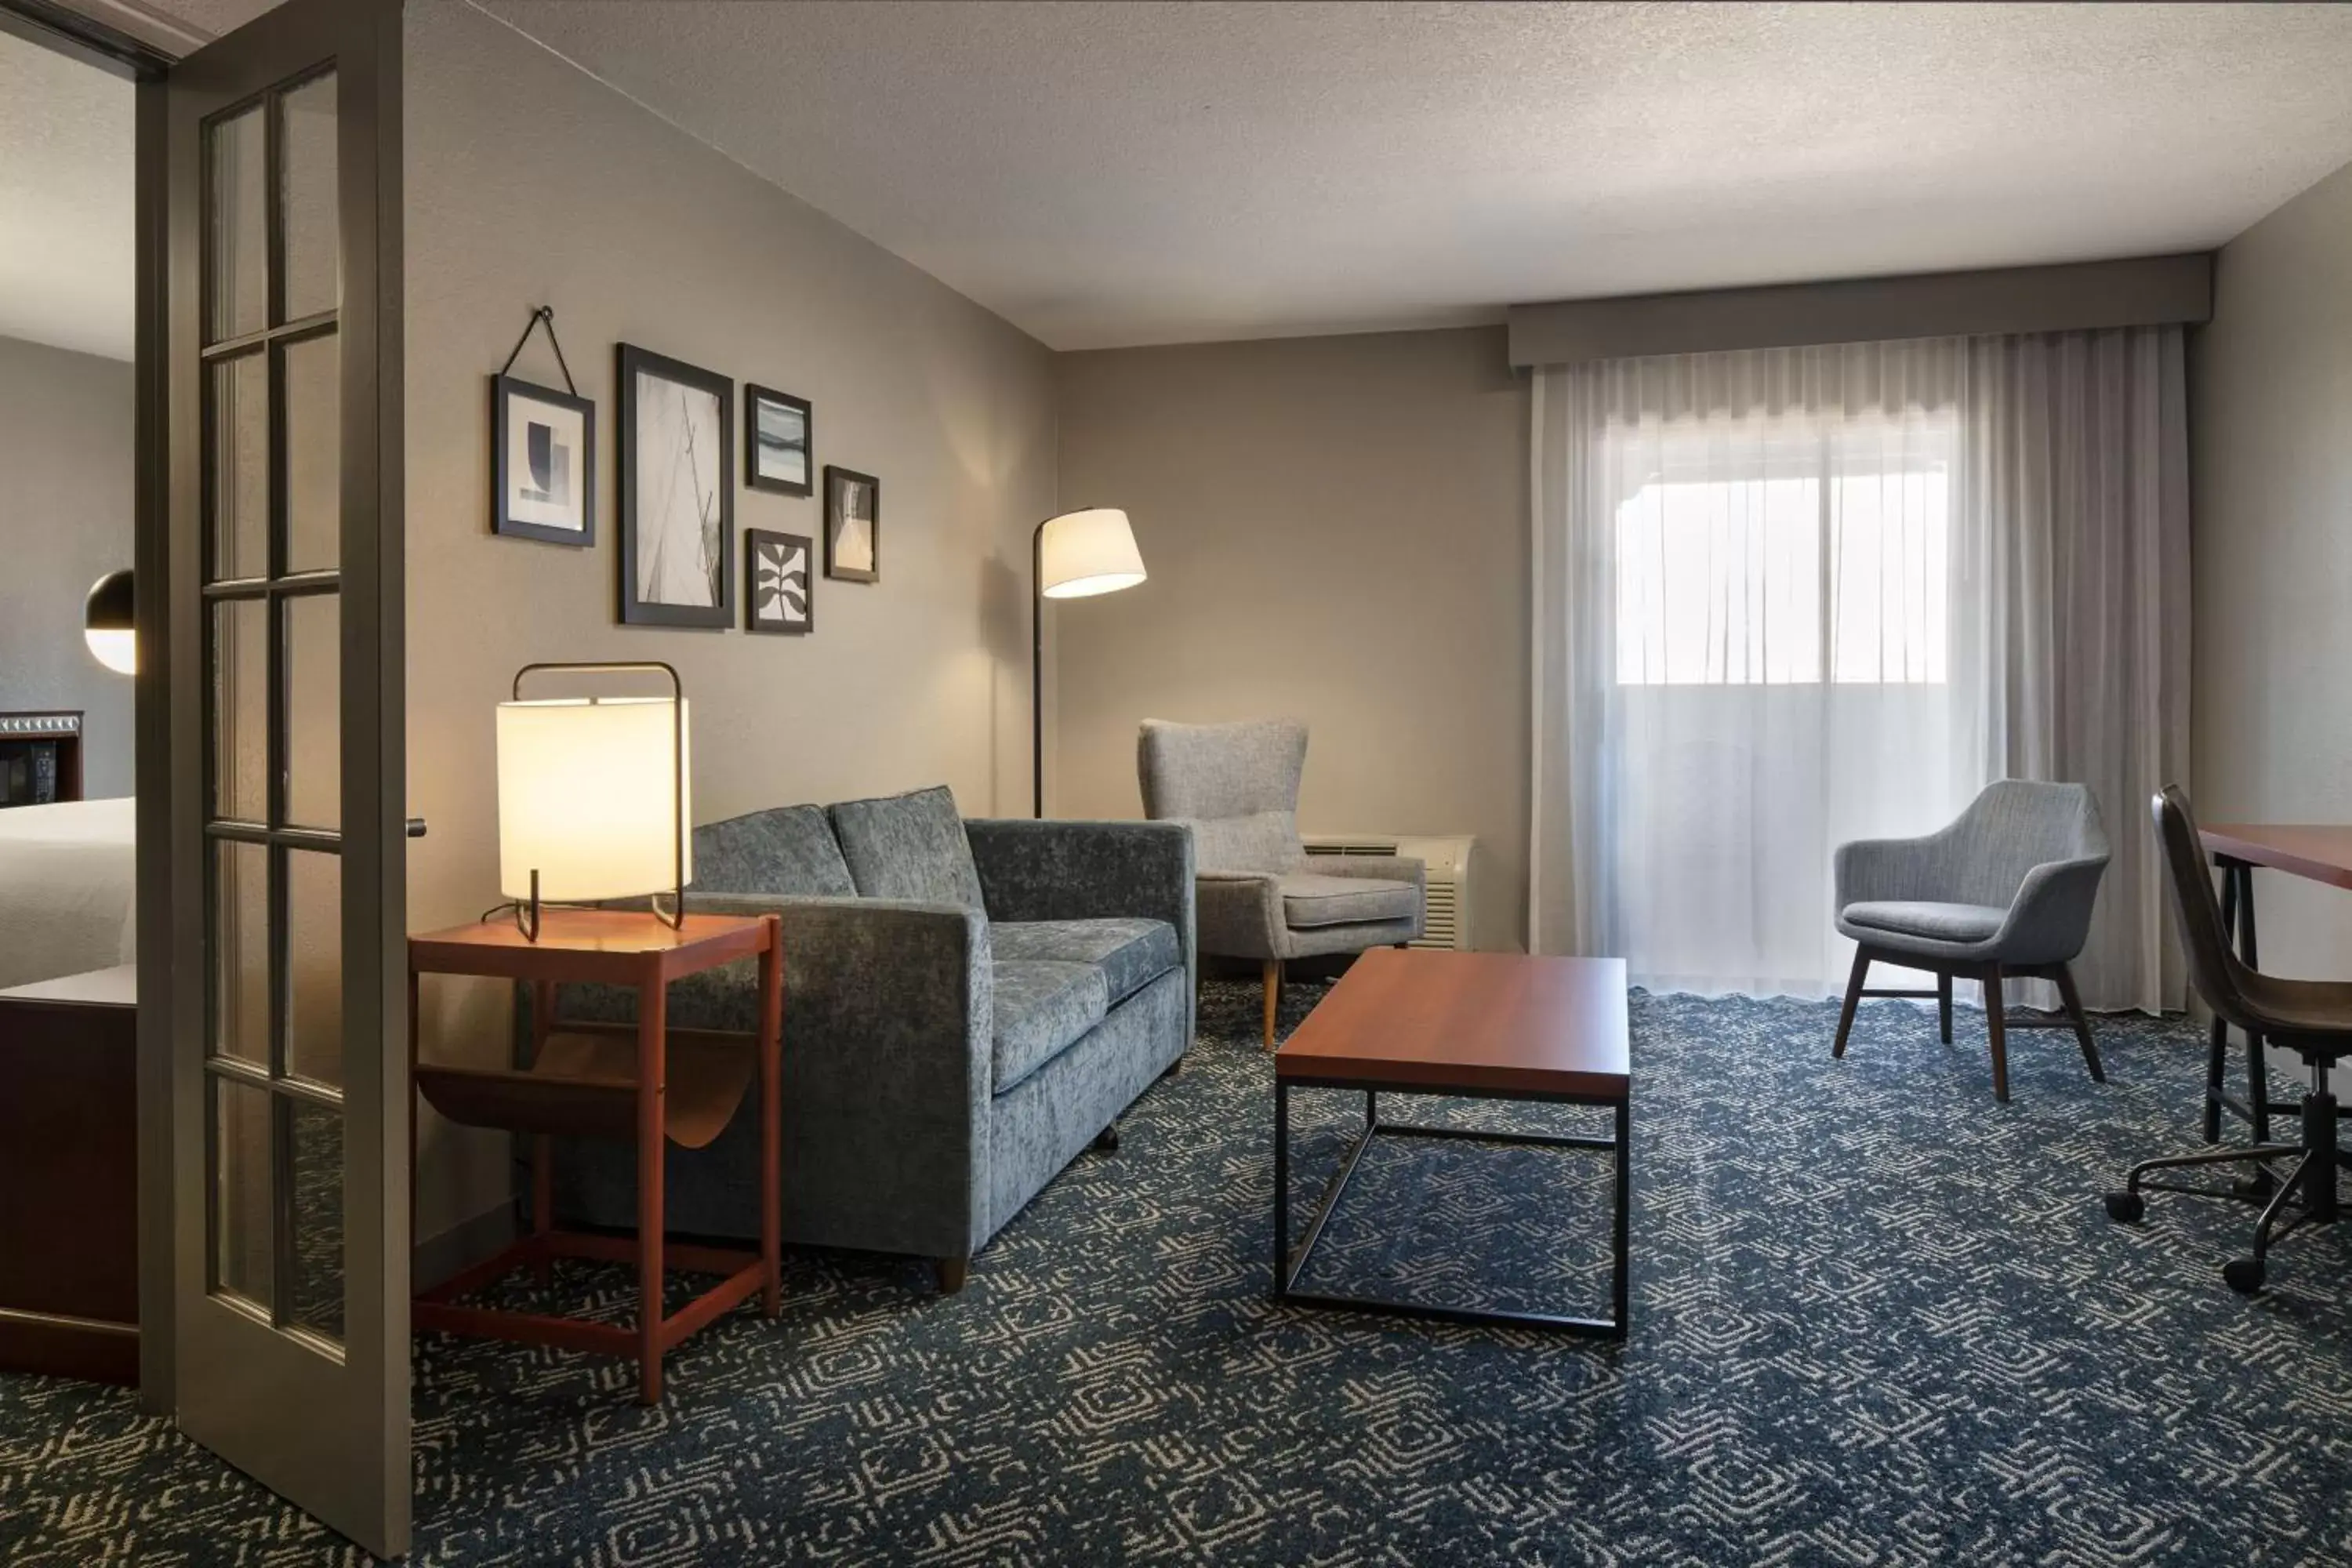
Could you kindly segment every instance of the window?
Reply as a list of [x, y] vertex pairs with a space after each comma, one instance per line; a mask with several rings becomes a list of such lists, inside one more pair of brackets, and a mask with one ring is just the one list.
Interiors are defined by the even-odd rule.
[[1949, 481], [1956, 431], [1949, 411], [1894, 424], [1843, 420], [1833, 431], [1787, 421], [1746, 421], [1640, 437], [1658, 462], [1616, 511], [1617, 683], [1629, 686], [1794, 685], [1842, 685], [1941, 684], [1947, 679]]

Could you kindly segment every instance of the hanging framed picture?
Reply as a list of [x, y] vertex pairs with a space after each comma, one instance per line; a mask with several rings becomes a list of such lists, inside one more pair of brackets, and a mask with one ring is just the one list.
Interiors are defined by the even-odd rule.
[[878, 583], [879, 482], [875, 477], [827, 464], [825, 468], [825, 574], [831, 578], [865, 583]]
[[814, 542], [807, 537], [749, 528], [743, 530], [746, 542], [746, 628], [751, 632], [802, 636], [813, 630], [813, 581], [814, 555]]
[[580, 546], [594, 544], [596, 459], [593, 404], [585, 399], [501, 374], [491, 377], [492, 423], [491, 527], [496, 534]]
[[621, 618], [625, 624], [726, 628], [732, 624], [734, 605], [732, 410], [735, 386], [731, 379], [625, 343], [618, 345], [621, 550]]
[[812, 495], [813, 409], [808, 400], [747, 383], [744, 391], [745, 483], [751, 488], [802, 497]]

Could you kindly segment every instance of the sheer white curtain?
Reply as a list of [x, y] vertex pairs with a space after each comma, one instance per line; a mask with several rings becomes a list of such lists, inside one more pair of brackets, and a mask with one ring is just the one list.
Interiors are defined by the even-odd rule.
[[2186, 516], [2179, 331], [1861, 344], [1604, 362], [1538, 373], [1534, 427], [1535, 765], [1530, 925], [1535, 950], [1625, 955], [1638, 983], [1663, 989], [1826, 995], [1841, 991], [1852, 950], [1833, 931], [1829, 866], [1835, 845], [1853, 837], [1926, 831], [1953, 817], [1983, 783], [1999, 776], [2083, 778], [2099, 794], [2118, 853], [2082, 979], [2093, 1006], [2178, 1002], [2140, 813], [2147, 795], [2179, 770], [2186, 730]]

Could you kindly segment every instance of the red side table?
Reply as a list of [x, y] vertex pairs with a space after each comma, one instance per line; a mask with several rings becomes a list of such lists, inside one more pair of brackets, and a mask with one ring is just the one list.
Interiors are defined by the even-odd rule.
[[[660, 1400], [663, 1353], [757, 1291], [767, 1317], [781, 1310], [779, 1061], [782, 991], [779, 919], [690, 915], [675, 930], [647, 912], [546, 910], [536, 942], [508, 923], [484, 921], [408, 939], [411, 1081], [443, 1115], [458, 1123], [532, 1134], [535, 1143], [532, 1232], [498, 1254], [416, 1295], [413, 1327], [637, 1358], [642, 1404]], [[762, 1200], [759, 1250], [664, 1243], [664, 1142], [701, 1148], [723, 1130], [754, 1075], [760, 1094]], [[417, 1062], [418, 975], [428, 973], [491, 976], [532, 984], [531, 1062], [521, 1071], [435, 1066]], [[638, 1225], [634, 1237], [557, 1230], [552, 1224], [549, 1149], [555, 1135], [635, 1139], [638, 1174]], [[561, 1316], [457, 1305], [457, 1299], [526, 1264], [546, 1278], [558, 1257], [637, 1264], [641, 1303], [634, 1329]], [[667, 1028], [666, 989], [674, 979], [754, 955], [760, 960], [760, 1017], [753, 1034]], [[640, 994], [636, 1025], [572, 1024], [551, 1028], [555, 986], [574, 982], [635, 985]], [[667, 1317], [662, 1310], [664, 1266], [722, 1276], [719, 1283]], [[414, 1210], [415, 1120], [412, 1116], [410, 1165]]]

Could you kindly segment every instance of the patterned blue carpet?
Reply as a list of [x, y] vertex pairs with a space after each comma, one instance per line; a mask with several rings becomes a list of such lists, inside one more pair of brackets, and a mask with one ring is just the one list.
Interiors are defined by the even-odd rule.
[[[2096, 1197], [2129, 1159], [2192, 1142], [2200, 1043], [2181, 1025], [2104, 1020], [2109, 1087], [2090, 1086], [2067, 1036], [2025, 1035], [2012, 1049], [2013, 1103], [1991, 1100], [1979, 1014], [1961, 1013], [1958, 1047], [1936, 1042], [1930, 1015], [1896, 1003], [1866, 1007], [1846, 1062], [1828, 1059], [1833, 1008], [1792, 1003], [1635, 997], [1634, 1329], [1625, 1347], [1273, 1306], [1269, 1290], [1270, 1070], [1254, 1045], [1255, 988], [1212, 984], [1191, 1065], [1135, 1108], [1119, 1153], [1084, 1155], [978, 1260], [961, 1297], [924, 1297], [915, 1268], [869, 1257], [790, 1255], [784, 1321], [730, 1318], [674, 1356], [666, 1405], [638, 1409], [626, 1365], [482, 1342], [420, 1342], [416, 1393], [417, 1563], [1016, 1563], [2314, 1564], [2352, 1562], [2352, 1259], [2341, 1231], [2298, 1237], [2273, 1260], [2271, 1293], [2248, 1303], [2217, 1277], [2246, 1233], [2236, 1207], [2158, 1198], [2144, 1227], [2111, 1226]], [[0, 1377], [0, 1563], [322, 1563], [359, 1555], [107, 1389]], [[1598, 1308], [1605, 1288], [1603, 1155], [1409, 1141], [1368, 1158], [1319, 1257], [1315, 1282]], [[1311, 1201], [1360, 1115], [1360, 1100], [1301, 1095], [1297, 1200]], [[559, 1292], [624, 1317], [630, 1286], [617, 1269], [562, 1274]], [[1577, 1111], [1478, 1110], [1500, 1122], [1567, 1126]]]

